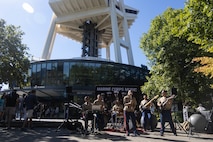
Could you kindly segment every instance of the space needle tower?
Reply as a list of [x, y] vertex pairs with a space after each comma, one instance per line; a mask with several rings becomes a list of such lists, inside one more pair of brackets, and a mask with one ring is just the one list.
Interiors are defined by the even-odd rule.
[[100, 58], [100, 54], [99, 52], [102, 48], [106, 48], [106, 59], [110, 61], [110, 47], [112, 43], [114, 46], [115, 62], [122, 63], [121, 48], [125, 48], [127, 54], [128, 60], [128, 64], [134, 65], [132, 50], [130, 40], [129, 32], [128, 30], [135, 20], [137, 18], [138, 10], [124, 4], [124, 0], [49, 0], [49, 4], [53, 12], [53, 15], [48, 34], [47, 39], [43, 51], [42, 55], [42, 59], [50, 59], [53, 48], [55, 37], [59, 34], [81, 43], [82, 43], [82, 57], [93, 57]]

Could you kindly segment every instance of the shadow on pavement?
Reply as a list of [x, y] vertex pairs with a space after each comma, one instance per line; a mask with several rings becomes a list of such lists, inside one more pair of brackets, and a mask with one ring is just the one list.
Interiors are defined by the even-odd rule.
[[54, 142], [66, 142], [64, 141], [78, 142], [75, 140], [69, 140], [70, 133], [62, 131], [60, 132], [55, 132], [55, 130], [53, 129], [49, 129], [45, 128], [43, 129], [41, 128], [29, 129], [25, 131], [21, 131], [21, 129], [17, 128], [13, 128], [9, 130], [5, 130], [1, 128], [0, 131], [0, 141], [3, 142], [7, 141], [10, 142], [32, 142], [37, 141]]
[[150, 139], [151, 142], [151, 139], [159, 140], [163, 141], [162, 140], [164, 141], [173, 142], [186, 142], [188, 141], [174, 139], [174, 140], [166, 138], [167, 137], [154, 137], [148, 136], [144, 136], [142, 137]]
[[60, 131], [56, 131], [56, 129], [54, 128], [40, 128], [28, 129], [24, 131], [23, 131], [19, 128], [12, 128], [9, 130], [5, 130], [2, 128], [0, 128], [0, 142], [6, 142], [4, 141], [13, 142], [36, 142], [40, 141], [51, 142], [68, 142], [66, 141], [73, 142], [78, 142], [82, 140], [84, 141], [87, 140], [100, 140], [100, 141], [104, 139], [104, 140], [119, 141], [128, 141], [128, 140], [125, 136], [121, 136], [109, 134], [104, 132], [100, 134], [97, 134], [83, 135], [77, 132], [73, 132], [67, 129], [60, 129]]

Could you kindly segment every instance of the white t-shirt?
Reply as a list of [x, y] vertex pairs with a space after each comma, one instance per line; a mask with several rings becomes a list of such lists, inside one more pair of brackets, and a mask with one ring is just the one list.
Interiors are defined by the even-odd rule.
[[200, 106], [195, 109], [200, 112], [202, 111], [205, 111], [206, 109], [202, 106]]

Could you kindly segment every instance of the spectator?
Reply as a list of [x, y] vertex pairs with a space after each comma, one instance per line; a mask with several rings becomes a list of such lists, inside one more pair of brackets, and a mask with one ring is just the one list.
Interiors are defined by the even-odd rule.
[[5, 95], [6, 95], [4, 92], [0, 99], [0, 121], [4, 120], [3, 119], [5, 107]]
[[[26, 96], [24, 103], [25, 103], [26, 111], [26, 117], [25, 119], [22, 127], [21, 130], [25, 130], [25, 129], [26, 124], [28, 123], [28, 126], [30, 128], [32, 128], [32, 121], [33, 113], [34, 109], [37, 105], [38, 104], [36, 94], [35, 96], [36, 92], [37, 91], [33, 90]], [[28, 122], [28, 118], [29, 120], [29, 124]]]
[[16, 107], [18, 103], [18, 100], [19, 96], [16, 92], [16, 90], [13, 90], [11, 93], [6, 95], [5, 98], [6, 107], [5, 110], [6, 121], [7, 127], [6, 129], [10, 129], [11, 127], [12, 118], [15, 117], [15, 113]]
[[21, 96], [18, 100], [18, 111], [20, 120], [25, 117], [25, 113], [26, 113], [25, 107], [24, 100], [26, 96], [26, 94], [23, 94], [22, 97]]
[[206, 110], [205, 106], [204, 108], [203, 105], [200, 103], [198, 107], [197, 106], [196, 111], [201, 112]]

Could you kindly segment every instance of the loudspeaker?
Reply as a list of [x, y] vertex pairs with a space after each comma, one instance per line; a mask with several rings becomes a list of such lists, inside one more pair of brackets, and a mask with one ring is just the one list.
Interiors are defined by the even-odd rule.
[[68, 86], [67, 88], [66, 86], [66, 92], [67, 94], [71, 94], [72, 92], [72, 86]]
[[72, 91], [72, 86], [67, 86], [66, 89], [66, 95], [68, 100], [73, 100]]
[[172, 95], [177, 95], [177, 88], [173, 87], [172, 88]]

